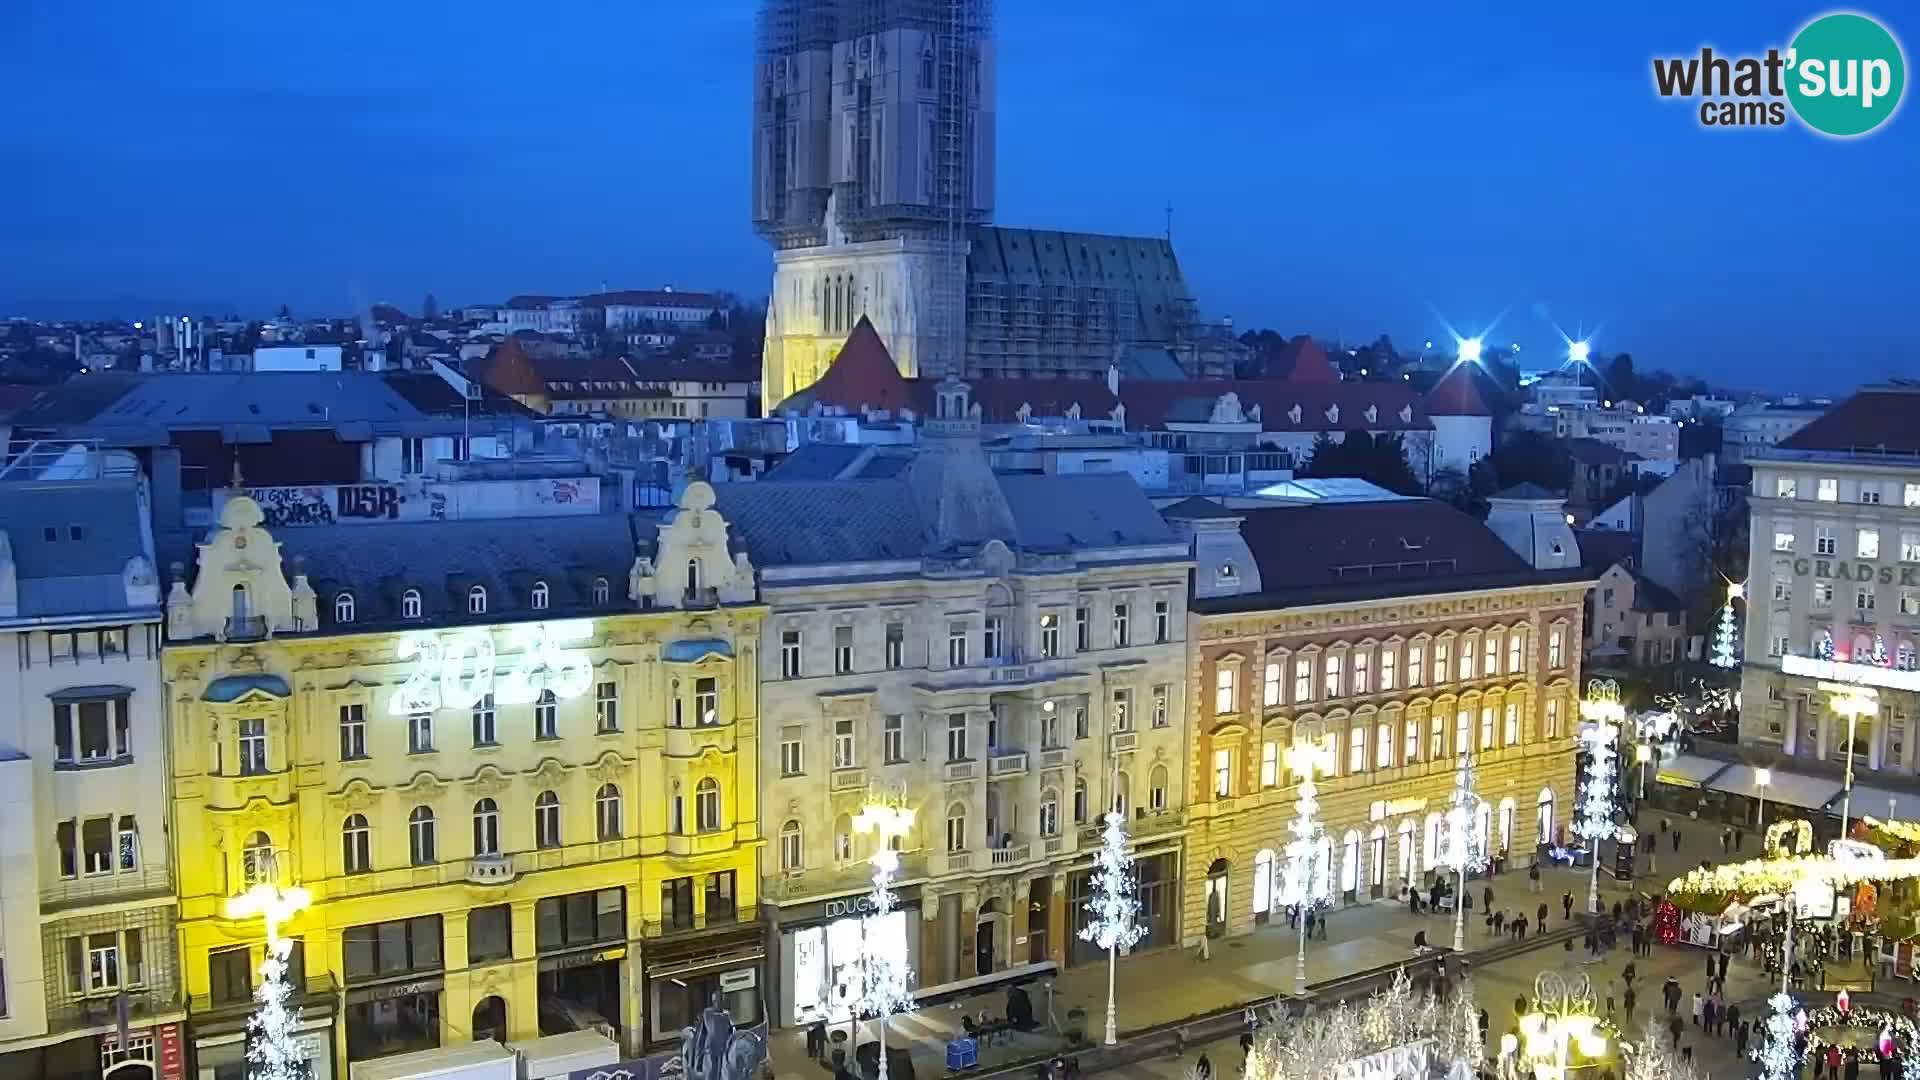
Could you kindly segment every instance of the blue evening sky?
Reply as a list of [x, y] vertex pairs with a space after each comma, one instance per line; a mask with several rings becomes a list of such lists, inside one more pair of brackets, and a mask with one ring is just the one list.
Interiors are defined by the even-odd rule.
[[[1705, 131], [1689, 105], [1654, 98], [1648, 60], [1712, 45], [1731, 53], [1784, 44], [1819, 5], [1771, 2], [1424, 4], [999, 0], [999, 222], [1157, 234], [1170, 201], [1178, 256], [1206, 311], [1251, 326], [1365, 340], [1385, 331], [1405, 346], [1504, 317], [1492, 335], [1542, 359], [1559, 347], [1552, 324], [1601, 326], [1596, 348], [1738, 385], [1830, 391], [1889, 374], [1920, 374], [1910, 316], [1920, 272], [1920, 117], [1911, 105], [1872, 138], [1830, 142], [1801, 130]], [[0, 314], [102, 308], [114, 297], [342, 314], [383, 299], [413, 310], [430, 289], [443, 304], [496, 301], [511, 293], [677, 284], [764, 293], [771, 261], [746, 221], [752, 0], [501, 3], [26, 1], [9, 8], [7, 63], [0, 66]], [[1920, 22], [1902, 6], [1879, 5], [1884, 16], [1914, 55]]]

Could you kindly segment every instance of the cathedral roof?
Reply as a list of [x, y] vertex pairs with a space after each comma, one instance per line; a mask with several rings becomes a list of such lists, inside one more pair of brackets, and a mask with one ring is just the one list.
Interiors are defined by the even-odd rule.
[[1492, 412], [1480, 390], [1476, 365], [1461, 364], [1455, 366], [1433, 385], [1425, 398], [1425, 410], [1429, 416], [1491, 416]]
[[896, 412], [913, 404], [909, 386], [869, 319], [863, 315], [838, 354], [820, 379], [782, 402], [779, 409], [784, 412], [806, 412], [814, 405], [840, 408], [855, 413], [867, 408]]

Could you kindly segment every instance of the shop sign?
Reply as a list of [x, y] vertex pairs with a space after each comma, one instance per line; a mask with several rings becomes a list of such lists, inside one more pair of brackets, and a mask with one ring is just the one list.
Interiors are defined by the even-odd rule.
[[567, 970], [585, 967], [604, 962], [621, 960], [626, 954], [626, 949], [622, 947], [613, 948], [541, 958], [538, 963], [538, 970], [545, 971]]
[[[806, 923], [818, 921], [831, 921], [873, 914], [871, 899], [865, 893], [823, 901], [818, 904], [788, 909], [781, 909], [782, 923]], [[918, 885], [895, 889], [897, 907], [917, 906], [920, 899]]]
[[157, 1029], [158, 1063], [160, 1080], [184, 1080], [184, 1062], [181, 1026], [178, 1022], [160, 1025]]
[[354, 1004], [381, 1001], [438, 991], [444, 986], [444, 979], [439, 976], [426, 979], [367, 987], [349, 991], [346, 996], [347, 1003]]
[[1813, 559], [1803, 557], [1792, 560], [1792, 572], [1799, 577], [1811, 576], [1821, 579], [1849, 580], [1864, 583], [1892, 584], [1897, 579], [1901, 585], [1910, 587], [1920, 583], [1916, 576], [1917, 568], [1877, 566], [1867, 561], [1848, 562], [1843, 560]]
[[1334, 1073], [1337, 1080], [1395, 1080], [1400, 1077], [1413, 1076], [1423, 1077], [1429, 1075], [1434, 1039], [1423, 1039], [1393, 1047], [1371, 1055], [1339, 1063]]
[[753, 988], [757, 982], [757, 969], [752, 967], [722, 972], [718, 979], [719, 990], [725, 994]]

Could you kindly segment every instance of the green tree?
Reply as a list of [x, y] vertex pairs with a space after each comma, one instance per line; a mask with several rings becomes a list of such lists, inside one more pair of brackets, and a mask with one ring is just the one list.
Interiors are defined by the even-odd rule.
[[1308, 463], [1296, 474], [1308, 478], [1347, 477], [1361, 479], [1400, 494], [1419, 494], [1420, 483], [1406, 460], [1404, 440], [1398, 433], [1373, 434], [1364, 430], [1354, 430], [1346, 433], [1342, 440], [1336, 442], [1327, 431], [1317, 435]]

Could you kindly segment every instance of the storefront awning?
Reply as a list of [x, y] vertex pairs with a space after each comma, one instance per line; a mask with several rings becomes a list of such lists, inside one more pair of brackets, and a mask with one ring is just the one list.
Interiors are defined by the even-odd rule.
[[1655, 779], [1659, 783], [1691, 788], [1700, 788], [1706, 785], [1723, 770], [1730, 767], [1728, 763], [1694, 755], [1682, 754], [1660, 765]]
[[[1765, 793], [1767, 801], [1814, 810], [1819, 810], [1840, 793], [1842, 785], [1837, 781], [1773, 769]], [[1730, 765], [1705, 785], [1712, 790], [1758, 799], [1762, 790], [1754, 783], [1754, 767], [1742, 764]]]
[[[1889, 791], [1855, 783], [1852, 790], [1849, 811], [1853, 818], [1871, 816], [1883, 821], [1902, 820], [1912, 821], [1920, 820], [1920, 795]], [[1836, 817], [1841, 813], [1841, 803], [1836, 800], [1829, 808], [1829, 814]]]

